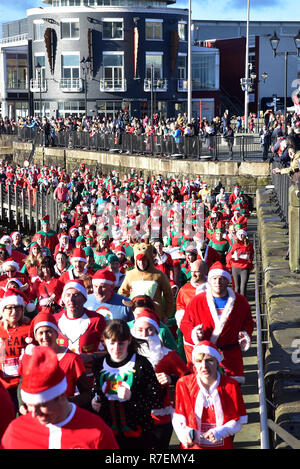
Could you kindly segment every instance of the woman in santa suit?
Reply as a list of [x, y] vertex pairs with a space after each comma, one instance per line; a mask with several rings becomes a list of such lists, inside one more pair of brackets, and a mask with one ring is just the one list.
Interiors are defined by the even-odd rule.
[[237, 238], [231, 249], [226, 257], [226, 264], [228, 268], [232, 270], [232, 275], [234, 283], [235, 291], [240, 293], [245, 296], [247, 292], [247, 285], [249, 278], [250, 274], [254, 267], [253, 264], [254, 253], [253, 244], [249, 241], [246, 230], [240, 229], [236, 233]]
[[[31, 355], [33, 347], [38, 345], [50, 347], [57, 355], [60, 366], [66, 375], [67, 383], [66, 395], [69, 401], [74, 403], [83, 408], [89, 408], [91, 396], [91, 389], [85, 371], [85, 367], [80, 355], [70, 351], [68, 348], [58, 345], [57, 340], [59, 333], [57, 322], [52, 313], [50, 308], [43, 308], [32, 320], [26, 341], [29, 345], [25, 349], [24, 356]], [[19, 395], [19, 407], [20, 413], [25, 414], [27, 410]], [[22, 377], [22, 357], [19, 371]]]
[[27, 256], [25, 260], [24, 265], [21, 269], [21, 273], [23, 273], [29, 277], [32, 282], [38, 277], [38, 268], [44, 256], [43, 256], [40, 245], [36, 242], [33, 242], [30, 247], [30, 251], [28, 256]]
[[55, 264], [54, 260], [50, 257], [45, 257], [42, 261], [39, 267], [39, 277], [34, 283], [31, 290], [30, 297], [33, 299], [37, 298], [38, 301], [37, 306], [37, 310], [40, 311], [42, 307], [47, 306], [52, 307], [54, 313], [60, 309], [59, 304], [63, 289], [63, 285], [60, 280], [58, 275], [55, 272], [54, 266]]
[[30, 327], [29, 323], [24, 318], [24, 313], [26, 305], [25, 296], [20, 290], [14, 289], [7, 289], [0, 303], [0, 363], [1, 367], [0, 372], [0, 381], [9, 392], [14, 403], [17, 407], [17, 388], [20, 378], [18, 369], [19, 367], [19, 359], [22, 352], [26, 345], [25, 341]]
[[159, 335], [160, 331], [160, 321], [155, 311], [144, 307], [135, 317], [133, 328], [131, 330], [132, 335], [147, 342], [141, 349], [140, 353], [144, 355], [151, 363], [155, 372], [158, 381], [164, 391], [164, 407], [160, 409], [152, 409], [152, 416], [154, 423], [154, 428], [153, 432], [154, 438], [154, 448], [164, 450], [168, 449], [173, 429], [171, 421], [171, 417], [174, 410], [172, 404], [169, 390], [169, 386], [175, 384], [178, 378], [190, 373], [190, 372], [182, 359], [175, 350], [165, 347]]
[[175, 396], [175, 410], [172, 421], [174, 429], [180, 442], [180, 448], [185, 449], [233, 449], [233, 435], [240, 431], [243, 424], [247, 423], [247, 418], [245, 406], [239, 384], [231, 378], [219, 373], [218, 366], [222, 358], [216, 346], [208, 341], [202, 341], [195, 347], [192, 355], [195, 373], [181, 378], [177, 381]]

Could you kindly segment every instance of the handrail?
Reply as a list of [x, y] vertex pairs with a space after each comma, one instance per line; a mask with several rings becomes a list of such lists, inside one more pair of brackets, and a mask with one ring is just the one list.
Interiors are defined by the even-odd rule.
[[[269, 449], [269, 437], [268, 422], [266, 400], [264, 379], [263, 368], [263, 360], [262, 339], [261, 322], [259, 300], [258, 286], [257, 271], [256, 267], [254, 275], [255, 277], [255, 303], [256, 315], [257, 337], [257, 347], [258, 369], [258, 387], [260, 410], [260, 423], [261, 445], [261, 449]], [[254, 258], [255, 266], [257, 267], [257, 259], [256, 237], [254, 233]]]

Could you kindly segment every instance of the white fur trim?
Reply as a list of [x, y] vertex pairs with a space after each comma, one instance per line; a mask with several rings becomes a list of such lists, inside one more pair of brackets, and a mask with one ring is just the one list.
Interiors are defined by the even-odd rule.
[[216, 276], [224, 276], [230, 283], [231, 281], [231, 276], [227, 271], [220, 269], [212, 269], [214, 270], [210, 270], [208, 274], [208, 281], [211, 277]]
[[[250, 337], [246, 331], [242, 331], [240, 332], [244, 335], [243, 339], [239, 339], [239, 343], [242, 351], [248, 351], [250, 347], [251, 343], [251, 341]], [[241, 346], [241, 342], [244, 338], [246, 340], [246, 344], [245, 346]]]
[[86, 258], [80, 257], [71, 257], [70, 262], [71, 260], [71, 265], [72, 263], [72, 262], [78, 260], [78, 261], [82, 261], [86, 263], [87, 262]]
[[11, 296], [4, 297], [1, 301], [1, 310], [2, 310], [8, 305], [17, 305], [25, 307], [25, 303], [23, 297], [18, 295], [9, 295]]
[[214, 357], [218, 362], [219, 364], [222, 360], [222, 354], [217, 351], [214, 347], [210, 347], [206, 345], [202, 344], [203, 345], [196, 345], [193, 350], [192, 355], [193, 362], [196, 354], [202, 354], [200, 353], [207, 354], [208, 354]]
[[16, 268], [17, 271], [19, 271], [19, 264], [16, 262], [12, 260], [13, 261], [5, 261], [2, 266], [4, 271], [6, 270], [6, 268], [11, 266]]
[[43, 321], [36, 323], [36, 325], [34, 327], [34, 335], [39, 327], [44, 327], [48, 326], [55, 330], [57, 333], [58, 334], [59, 334], [59, 330], [54, 323], [53, 323], [49, 321]]
[[199, 329], [201, 329], [202, 325], [201, 324], [196, 326], [195, 326], [192, 331], [191, 333], [191, 337], [193, 342], [194, 345], [195, 343], [195, 345], [199, 343], [201, 341], [197, 338], [197, 334], [196, 334]]
[[181, 309], [183, 310], [177, 310], [175, 313], [175, 319], [178, 327], [180, 327], [180, 324], [185, 312], [185, 310]]
[[23, 401], [27, 404], [31, 404], [36, 405], [47, 402], [57, 397], [65, 392], [67, 388], [67, 381], [65, 376], [62, 381], [56, 385], [50, 388], [35, 394], [33, 394], [26, 392], [21, 388], [21, 396]]
[[206, 291], [206, 297], [209, 309], [213, 319], [215, 327], [210, 338], [210, 341], [215, 344], [217, 341], [223, 329], [225, 324], [231, 313], [235, 302], [236, 296], [233, 290], [228, 286], [227, 289], [229, 297], [221, 316], [218, 315], [212, 293], [210, 288], [208, 284]]
[[68, 289], [73, 288], [77, 290], [87, 299], [87, 293], [85, 287], [80, 284], [79, 283], [70, 281], [66, 284], [65, 284], [62, 295], [62, 299], [64, 296], [64, 295]]
[[154, 327], [155, 327], [156, 332], [159, 334], [160, 330], [160, 328], [156, 321], [152, 319], [147, 317], [148, 316], [142, 316], [136, 319], [135, 318], [135, 322], [134, 327], [138, 327], [139, 322], [144, 321], [148, 322], [150, 324]]

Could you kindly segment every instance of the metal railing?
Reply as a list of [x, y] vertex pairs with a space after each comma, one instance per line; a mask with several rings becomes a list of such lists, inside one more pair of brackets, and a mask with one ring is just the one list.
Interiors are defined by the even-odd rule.
[[127, 91], [127, 83], [126, 79], [107, 79], [103, 78], [101, 79], [100, 80], [100, 91], [103, 92], [108, 91], [112, 92], [116, 92], [118, 91], [123, 92]]
[[68, 78], [62, 78], [59, 83], [60, 89], [64, 92], [81, 92], [83, 89], [83, 80], [80, 78], [74, 78], [76, 79]]
[[5, 38], [0, 38], [0, 44], [8, 44], [17, 42], [26, 41], [28, 40], [28, 33], [26, 33], [22, 34], [13, 36], [3, 37]]
[[[274, 189], [275, 203], [277, 204], [277, 208], [276, 213], [280, 216], [281, 220], [285, 222], [286, 227], [288, 227], [288, 223], [289, 215], [288, 217], [289, 201], [289, 189], [291, 180], [289, 174], [272, 174], [272, 184], [274, 185]], [[272, 165], [272, 169], [277, 168], [282, 168], [282, 165], [278, 162], [273, 161]]]
[[[230, 158], [236, 161], [252, 160], [261, 161], [261, 148], [258, 136], [239, 135], [234, 138], [234, 143], [232, 149], [232, 155], [226, 141], [219, 135], [210, 137], [209, 142], [200, 136], [182, 136], [176, 139], [171, 135], [166, 136], [153, 134], [149, 135], [143, 134], [139, 135], [123, 132], [103, 132], [92, 129], [88, 131], [74, 131], [64, 130], [56, 132], [54, 130], [47, 139], [49, 145], [60, 147], [92, 150], [101, 151], [112, 151], [122, 153], [145, 155], [163, 158], [171, 158], [197, 160], [217, 160], [221, 159], [226, 160]], [[37, 127], [30, 128], [24, 127], [18, 129], [19, 140], [23, 141], [34, 140], [36, 145], [44, 145], [45, 138], [42, 131]]]
[[256, 267], [254, 272], [255, 282], [255, 314], [256, 318], [257, 340], [257, 351], [258, 373], [258, 386], [260, 417], [260, 425], [261, 445], [261, 449], [269, 449], [269, 440], [268, 419], [266, 399], [266, 395], [264, 379], [264, 358], [262, 342], [262, 327], [261, 318], [260, 301], [257, 262], [257, 242], [256, 235], [254, 235], [254, 240], [253, 244], [254, 250], [254, 264]]
[[54, 230], [56, 228], [54, 224], [59, 217], [61, 203], [53, 198], [53, 192], [48, 193], [40, 187], [37, 189], [27, 189], [19, 187], [15, 184], [0, 183], [0, 220], [2, 224], [4, 223], [10, 229], [16, 227], [23, 232], [27, 232], [31, 233], [36, 232], [40, 229], [40, 220], [45, 214], [49, 214], [51, 226]]

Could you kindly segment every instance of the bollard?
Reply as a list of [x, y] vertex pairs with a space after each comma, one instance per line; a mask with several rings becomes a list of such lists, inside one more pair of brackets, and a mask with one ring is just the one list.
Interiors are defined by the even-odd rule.
[[292, 272], [300, 272], [300, 188], [298, 184], [291, 184], [289, 191], [289, 207], [288, 211], [289, 217], [289, 267]]

